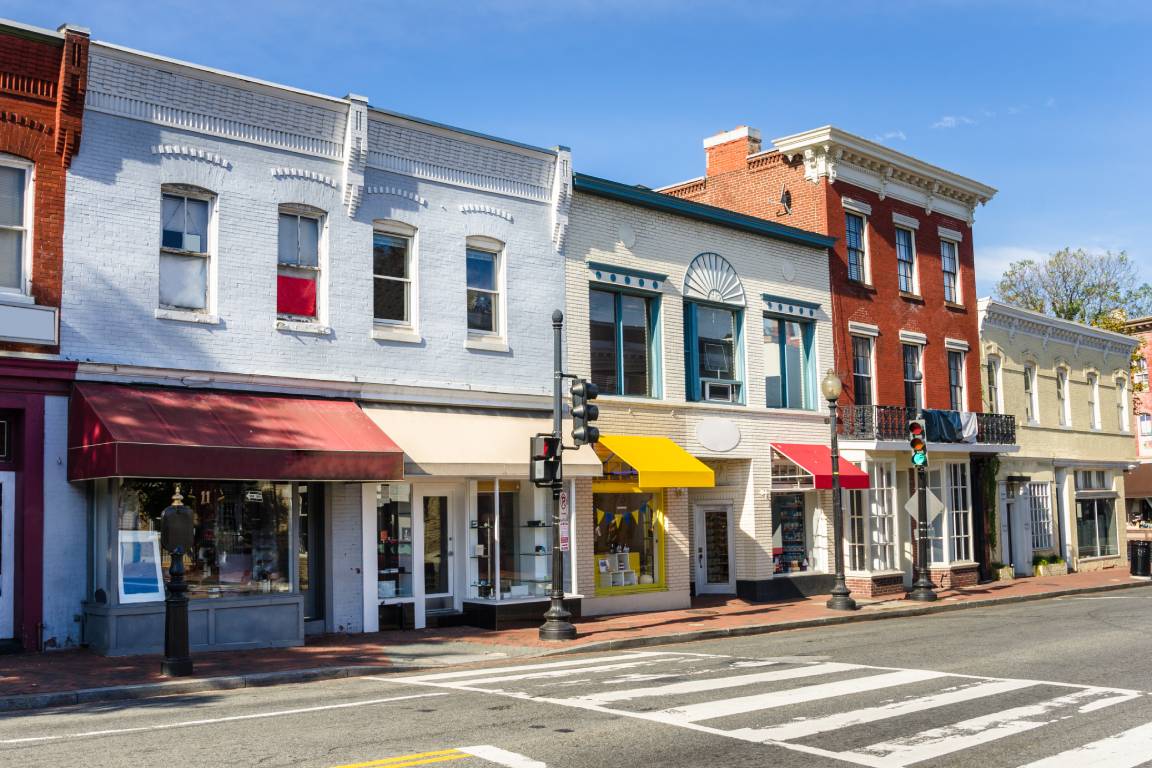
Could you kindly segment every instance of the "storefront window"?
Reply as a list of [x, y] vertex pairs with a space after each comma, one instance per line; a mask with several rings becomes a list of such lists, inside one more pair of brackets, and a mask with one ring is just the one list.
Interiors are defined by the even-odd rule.
[[378, 580], [378, 599], [409, 598], [413, 596], [413, 553], [411, 495], [411, 486], [406, 482], [377, 485], [377, 558]]
[[[544, 493], [538, 494], [532, 486], [518, 481], [480, 481], [476, 485], [476, 518], [471, 522], [470, 583], [470, 597], [485, 599], [514, 599], [546, 596], [551, 582], [553, 526], [544, 511], [550, 508], [547, 503], [536, 504], [537, 496], [543, 501]], [[540, 517], [534, 517], [536, 510], [540, 510]]]
[[1077, 522], [1078, 554], [1081, 558], [1112, 556], [1117, 555], [1117, 531], [1115, 523], [1114, 500], [1110, 498], [1077, 499]]
[[784, 574], [810, 571], [811, 564], [808, 555], [808, 539], [805, 521], [805, 508], [804, 495], [799, 493], [775, 493], [772, 498], [773, 538], [773, 552], [774, 572]]
[[[178, 484], [183, 497], [183, 503], [192, 513], [194, 532], [193, 546], [186, 554], [186, 577], [191, 598], [218, 597], [292, 591], [290, 532], [293, 495], [293, 485], [251, 481], [239, 482], [193, 480], [125, 480], [121, 487], [118, 505], [119, 530], [124, 531], [159, 531], [162, 512], [171, 504]], [[170, 557], [164, 552], [161, 568], [166, 572], [170, 564]]]
[[658, 491], [646, 492], [593, 492], [593, 502], [595, 518], [594, 541], [597, 591], [663, 585], [662, 494]]

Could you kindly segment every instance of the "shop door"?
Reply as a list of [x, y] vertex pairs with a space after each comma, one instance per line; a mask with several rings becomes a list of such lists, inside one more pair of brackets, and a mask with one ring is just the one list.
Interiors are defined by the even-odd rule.
[[15, 632], [14, 610], [15, 574], [14, 542], [15, 536], [15, 474], [10, 472], [0, 472], [0, 640], [13, 639]]
[[436, 489], [429, 488], [416, 491], [416, 507], [419, 512], [422, 529], [421, 539], [423, 543], [422, 565], [425, 608], [426, 612], [449, 611], [458, 609], [456, 592], [458, 580], [456, 550], [455, 544], [458, 539], [460, 522], [459, 493], [450, 488]]
[[696, 506], [694, 534], [696, 549], [695, 589], [697, 594], [717, 593], [730, 594], [735, 592], [735, 578], [733, 556], [733, 513], [731, 504], [712, 504]]

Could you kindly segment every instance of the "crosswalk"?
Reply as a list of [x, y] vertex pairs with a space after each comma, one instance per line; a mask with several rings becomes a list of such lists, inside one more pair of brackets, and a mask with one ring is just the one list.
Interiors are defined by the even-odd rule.
[[846, 764], [882, 768], [943, 765], [973, 755], [982, 765], [1012, 768], [1132, 768], [1152, 764], [1152, 695], [1136, 690], [1036, 680], [996, 678], [926, 670], [871, 666], [808, 658], [751, 659], [709, 654], [651, 651], [388, 678], [392, 682], [518, 698], [649, 721], [829, 758]]

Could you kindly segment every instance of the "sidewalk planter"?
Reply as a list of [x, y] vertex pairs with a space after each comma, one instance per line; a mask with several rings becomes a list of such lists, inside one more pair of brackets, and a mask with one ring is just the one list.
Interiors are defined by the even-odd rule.
[[1014, 571], [1014, 567], [1009, 565], [1002, 565], [994, 571], [997, 581], [1011, 581], [1015, 579]]
[[1034, 566], [1034, 570], [1035, 576], [1041, 577], [1058, 576], [1064, 576], [1068, 574], [1068, 567], [1066, 562], [1042, 564]]

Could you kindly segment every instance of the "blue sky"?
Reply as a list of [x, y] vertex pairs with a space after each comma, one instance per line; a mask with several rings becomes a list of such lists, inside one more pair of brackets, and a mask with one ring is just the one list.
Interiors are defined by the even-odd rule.
[[657, 0], [414, 0], [236, 1], [0, 0], [0, 16], [52, 28], [66, 21], [91, 27], [94, 38], [333, 95], [365, 93], [374, 105], [534, 144], [571, 146], [578, 171], [655, 186], [703, 174], [703, 137], [744, 123], [760, 128], [767, 139], [830, 123], [996, 187], [1000, 194], [977, 213], [975, 236], [980, 294], [986, 294], [1009, 260], [1066, 246], [1129, 251], [1152, 282], [1152, 222], [1145, 199], [1150, 163], [1143, 141], [1152, 134], [1152, 71], [1147, 62], [1152, 5], [1140, 1], [988, 0], [810, 2]]

